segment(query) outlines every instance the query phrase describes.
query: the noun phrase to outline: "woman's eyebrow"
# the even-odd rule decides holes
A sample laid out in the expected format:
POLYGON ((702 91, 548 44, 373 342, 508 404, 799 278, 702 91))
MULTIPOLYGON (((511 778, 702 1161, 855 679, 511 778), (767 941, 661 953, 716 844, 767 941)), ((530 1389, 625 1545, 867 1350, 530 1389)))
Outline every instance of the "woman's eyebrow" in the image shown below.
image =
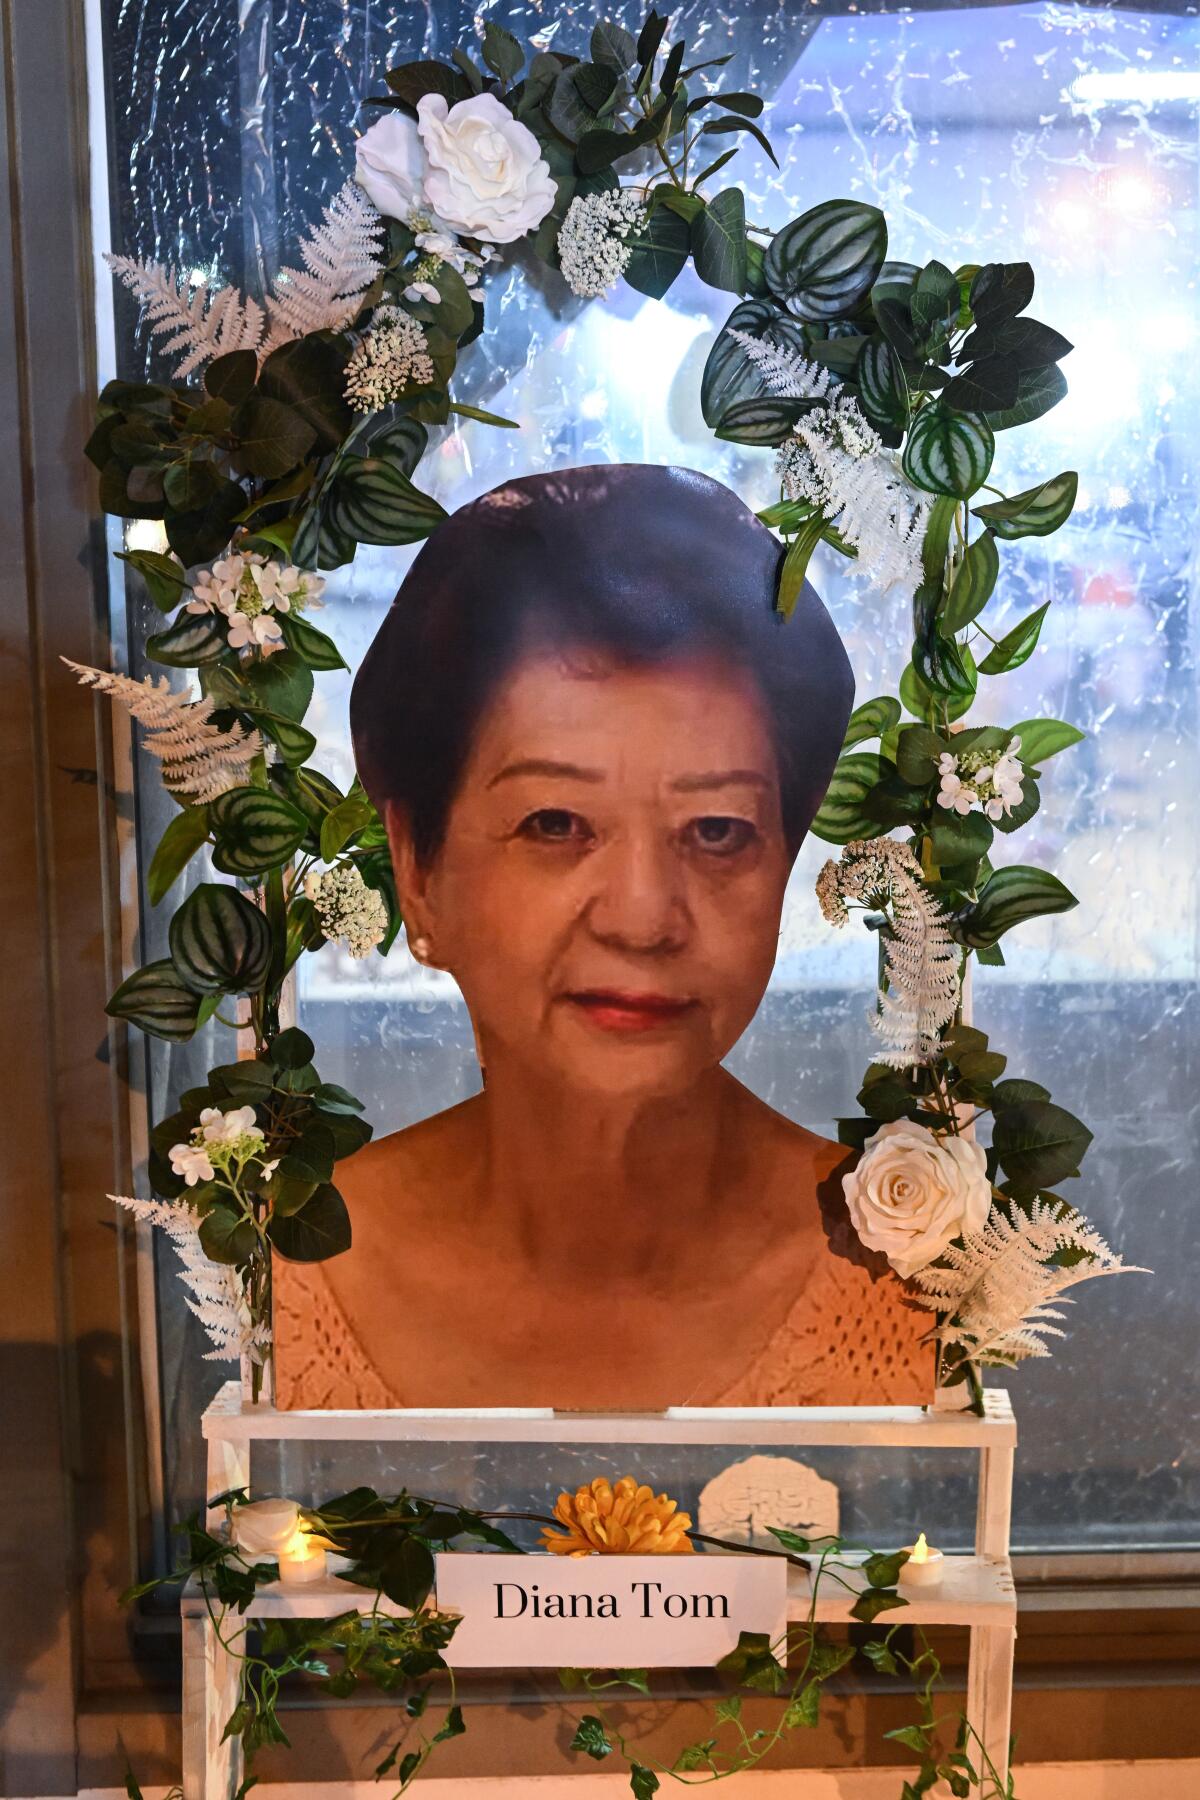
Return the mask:
POLYGON ((486 783, 489 789, 504 781, 525 776, 532 776, 573 779, 593 783, 600 783, 606 778, 601 770, 585 768, 575 764, 545 759, 531 758, 508 764, 486 783))
POLYGON ((732 769, 684 775, 677 778, 671 784, 672 790, 683 793, 722 788, 737 785, 751 785, 767 791, 774 785, 761 771, 750 769, 732 769))

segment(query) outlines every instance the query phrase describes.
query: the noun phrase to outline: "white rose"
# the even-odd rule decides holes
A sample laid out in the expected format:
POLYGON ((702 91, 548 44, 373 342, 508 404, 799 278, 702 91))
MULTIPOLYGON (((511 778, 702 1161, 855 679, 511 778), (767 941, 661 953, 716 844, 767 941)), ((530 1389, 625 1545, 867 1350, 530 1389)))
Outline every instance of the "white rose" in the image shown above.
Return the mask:
POLYGON ((232 1511, 232 1538, 239 1550, 249 1558, 277 1558, 290 1544, 299 1527, 300 1509, 295 1501, 279 1498, 263 1500, 235 1506, 232 1511))
POLYGON ((418 103, 418 130, 428 159, 424 190, 435 213, 456 233, 497 243, 510 243, 532 231, 550 211, 556 199, 556 188, 535 137, 493 94, 484 93, 449 106, 443 95, 423 94, 418 103))
POLYGON ((866 1247, 884 1252, 896 1273, 905 1278, 934 1261, 957 1235, 982 1228, 991 1205, 991 1189, 986 1170, 986 1152, 978 1142, 951 1135, 938 1137, 924 1127, 905 1119, 883 1125, 867 1142, 857 1167, 843 1177, 843 1187, 853 1225, 866 1247))
POLYGON ((411 210, 424 211, 425 157, 416 123, 395 109, 387 112, 358 140, 356 148, 356 181, 381 214, 405 222, 411 210))

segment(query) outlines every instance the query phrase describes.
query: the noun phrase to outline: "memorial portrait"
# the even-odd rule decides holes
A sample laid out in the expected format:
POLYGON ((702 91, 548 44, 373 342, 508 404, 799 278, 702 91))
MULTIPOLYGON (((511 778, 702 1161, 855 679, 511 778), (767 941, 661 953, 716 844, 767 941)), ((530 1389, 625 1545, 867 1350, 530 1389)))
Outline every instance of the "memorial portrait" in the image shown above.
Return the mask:
POLYGON ((865 1250, 850 1227, 840 1184, 853 1153, 771 1110, 722 1065, 758 1010, 775 960, 787 877, 828 785, 854 699, 850 664, 829 614, 807 583, 789 619, 776 610, 781 544, 732 491, 707 476, 679 468, 613 464, 512 479, 449 516, 422 546, 355 679, 350 715, 359 774, 386 826, 410 951, 456 980, 472 1020, 483 1085, 471 1099, 367 1145, 338 1171, 353 1223, 352 1248, 322 1265, 274 1261, 277 1381, 281 1406, 551 1406, 582 1409, 927 1401, 933 1390, 928 1325, 882 1257, 865 1250))

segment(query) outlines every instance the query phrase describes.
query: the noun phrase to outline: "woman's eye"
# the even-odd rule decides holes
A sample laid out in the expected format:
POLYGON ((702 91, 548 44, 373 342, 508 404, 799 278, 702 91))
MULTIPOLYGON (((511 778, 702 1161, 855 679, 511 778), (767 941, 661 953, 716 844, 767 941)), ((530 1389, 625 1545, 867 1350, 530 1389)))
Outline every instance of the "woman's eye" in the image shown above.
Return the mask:
POLYGON ((578 814, 566 809, 544 808, 529 814, 518 827, 518 834, 537 843, 583 845, 591 841, 593 834, 588 822, 578 814))
POLYGON ((731 856, 747 848, 759 836, 753 823, 742 818, 720 815, 711 815, 694 819, 685 829, 685 836, 695 848, 711 854, 731 856))

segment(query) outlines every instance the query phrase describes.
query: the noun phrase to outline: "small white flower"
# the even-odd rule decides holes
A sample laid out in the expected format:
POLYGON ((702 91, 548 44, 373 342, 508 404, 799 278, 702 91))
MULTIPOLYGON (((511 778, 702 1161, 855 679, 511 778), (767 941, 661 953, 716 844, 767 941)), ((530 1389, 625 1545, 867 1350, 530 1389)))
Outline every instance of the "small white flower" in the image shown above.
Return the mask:
POLYGON ((263 1163, 260 1171, 262 1179, 269 1182, 279 1164, 280 1158, 275 1158, 263 1163))
POLYGON ((974 789, 964 784, 956 773, 949 772, 942 775, 937 801, 941 807, 965 815, 970 812, 976 798, 974 789))
POLYGON ((573 199, 560 229, 557 242, 561 271, 571 290, 582 297, 599 297, 613 287, 623 274, 634 252, 630 237, 645 225, 647 214, 644 204, 634 189, 619 189, 573 199))
POLYGON ((384 307, 377 310, 371 329, 347 364, 345 374, 345 395, 352 407, 360 413, 372 412, 401 397, 411 388, 431 385, 435 378, 435 370, 423 328, 412 315, 396 307, 384 307))
POLYGON ((228 642, 233 649, 264 648, 268 645, 281 642, 283 637, 282 629, 277 620, 269 615, 263 614, 250 618, 240 611, 236 611, 229 615, 229 629, 228 642))
POLYGON ((171 1147, 168 1154, 173 1172, 178 1176, 182 1176, 189 1188, 196 1186, 198 1182, 213 1180, 214 1169, 208 1154, 203 1148, 190 1144, 181 1143, 171 1147))
POLYGON ((431 304, 437 304, 440 300, 439 290, 431 283, 423 280, 410 283, 403 291, 404 298, 412 302, 423 300, 431 304))
POLYGON ((311 872, 305 882, 305 894, 312 901, 326 939, 343 942, 353 958, 359 959, 368 955, 385 937, 388 927, 387 906, 378 891, 367 886, 358 868, 352 863, 342 863, 321 873, 311 872))

